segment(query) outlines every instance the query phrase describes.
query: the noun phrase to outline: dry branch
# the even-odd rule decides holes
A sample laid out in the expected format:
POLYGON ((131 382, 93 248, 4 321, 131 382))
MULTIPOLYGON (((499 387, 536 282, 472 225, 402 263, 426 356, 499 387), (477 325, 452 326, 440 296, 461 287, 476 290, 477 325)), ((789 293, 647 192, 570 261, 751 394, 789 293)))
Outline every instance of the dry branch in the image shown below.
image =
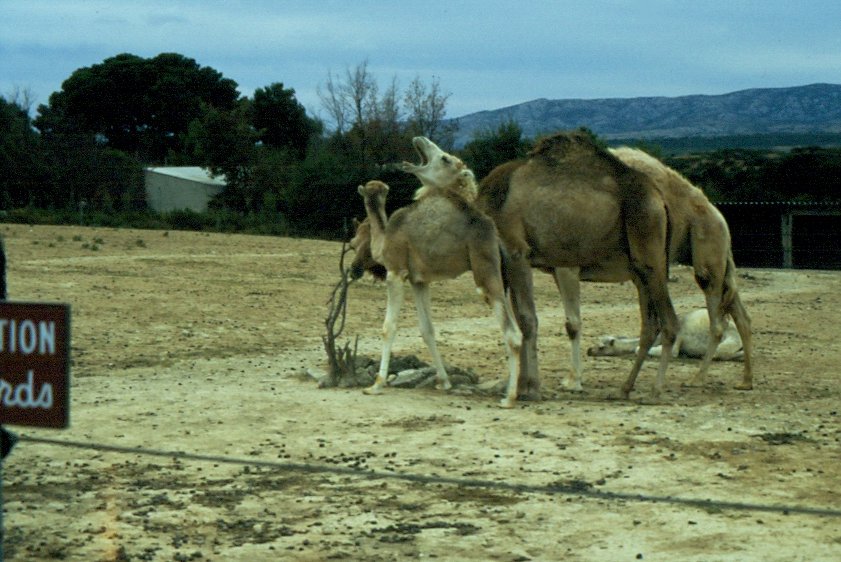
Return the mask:
POLYGON ((356 359, 358 336, 354 339, 353 349, 347 341, 343 347, 337 347, 337 341, 344 330, 347 310, 347 295, 348 289, 353 280, 344 266, 344 260, 346 255, 350 250, 347 244, 343 242, 339 263, 340 279, 334 287, 327 303, 328 313, 325 321, 326 333, 322 337, 328 361, 328 377, 322 382, 322 386, 335 387, 344 378, 354 379, 356 374, 356 359))

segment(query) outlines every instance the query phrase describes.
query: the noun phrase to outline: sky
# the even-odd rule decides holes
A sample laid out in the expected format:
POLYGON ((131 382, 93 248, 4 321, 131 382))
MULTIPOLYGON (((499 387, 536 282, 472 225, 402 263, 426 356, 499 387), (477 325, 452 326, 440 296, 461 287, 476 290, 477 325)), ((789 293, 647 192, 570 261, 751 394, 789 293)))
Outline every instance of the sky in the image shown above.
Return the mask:
POLYGON ((278 82, 293 90, 310 115, 326 118, 318 93, 331 74, 339 79, 363 62, 383 90, 395 80, 401 92, 415 77, 428 86, 436 80, 447 99, 447 118, 506 107, 536 99, 582 99, 719 94, 751 88, 796 86, 820 82, 841 84, 841 2, 837 0, 583 0, 571 1, 503 0, 339 0, 0 0, 0 96, 9 99, 25 95, 35 106, 46 103, 76 69, 92 66, 123 52, 149 58, 169 51, 187 56, 237 82, 241 95, 251 96, 255 90, 278 82))

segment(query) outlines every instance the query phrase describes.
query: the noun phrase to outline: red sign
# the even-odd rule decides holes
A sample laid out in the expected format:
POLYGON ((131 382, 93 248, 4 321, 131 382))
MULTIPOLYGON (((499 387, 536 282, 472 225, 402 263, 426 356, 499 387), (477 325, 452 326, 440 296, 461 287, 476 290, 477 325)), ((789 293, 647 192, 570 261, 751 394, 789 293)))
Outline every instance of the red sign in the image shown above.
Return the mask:
POLYGON ((16 303, 3 301, 0 305, 0 424, 7 424, 57 428, 69 427, 69 362, 70 340, 70 310, 67 304, 16 303))

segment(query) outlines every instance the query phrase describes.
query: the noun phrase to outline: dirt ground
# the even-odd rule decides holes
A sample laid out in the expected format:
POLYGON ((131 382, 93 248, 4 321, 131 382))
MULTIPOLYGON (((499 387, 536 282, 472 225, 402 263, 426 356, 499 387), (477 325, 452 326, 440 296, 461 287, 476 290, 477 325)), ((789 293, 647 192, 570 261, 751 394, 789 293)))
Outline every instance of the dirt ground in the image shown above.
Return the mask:
MULTIPOLYGON (((740 289, 753 321, 756 352, 755 391, 735 391, 742 364, 717 361, 704 387, 684 387, 699 363, 683 358, 671 364, 663 400, 650 400, 656 364, 647 362, 630 401, 616 399, 630 366, 629 357, 585 358, 584 393, 562 390, 569 354, 560 302, 548 275, 536 274, 544 400, 502 410, 496 397, 479 392, 389 388, 383 396, 366 396, 357 388, 321 389, 301 371, 326 366, 322 342, 327 299, 337 278, 340 244, 320 241, 178 232, 0 225, 6 243, 10 300, 70 303, 72 312, 71 428, 64 430, 11 427, 22 438, 3 466, 6 561, 271 560, 673 560, 808 561, 841 559, 841 390, 839 383, 841 272, 740 269, 740 289)), ((433 313, 444 360, 491 383, 505 376, 504 355, 495 321, 467 277, 433 286, 433 313)), ((632 285, 586 284, 582 291, 585 347, 605 334, 635 335, 639 314, 632 285)), ((351 286, 345 340, 358 337, 358 353, 377 358, 386 292, 367 278, 351 286)), ((670 288, 678 313, 704 305, 689 269, 676 266, 670 288)), ((429 359, 407 301, 394 353, 429 359)))

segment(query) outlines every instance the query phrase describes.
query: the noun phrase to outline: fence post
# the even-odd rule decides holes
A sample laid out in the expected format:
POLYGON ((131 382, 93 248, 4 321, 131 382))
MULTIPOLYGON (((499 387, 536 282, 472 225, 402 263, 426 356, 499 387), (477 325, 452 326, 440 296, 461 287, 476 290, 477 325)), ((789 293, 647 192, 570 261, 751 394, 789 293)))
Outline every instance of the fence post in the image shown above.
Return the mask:
POLYGON ((793 212, 790 210, 784 210, 781 215, 781 235, 783 254, 783 269, 793 269, 793 242, 792 238, 793 224, 793 212))

